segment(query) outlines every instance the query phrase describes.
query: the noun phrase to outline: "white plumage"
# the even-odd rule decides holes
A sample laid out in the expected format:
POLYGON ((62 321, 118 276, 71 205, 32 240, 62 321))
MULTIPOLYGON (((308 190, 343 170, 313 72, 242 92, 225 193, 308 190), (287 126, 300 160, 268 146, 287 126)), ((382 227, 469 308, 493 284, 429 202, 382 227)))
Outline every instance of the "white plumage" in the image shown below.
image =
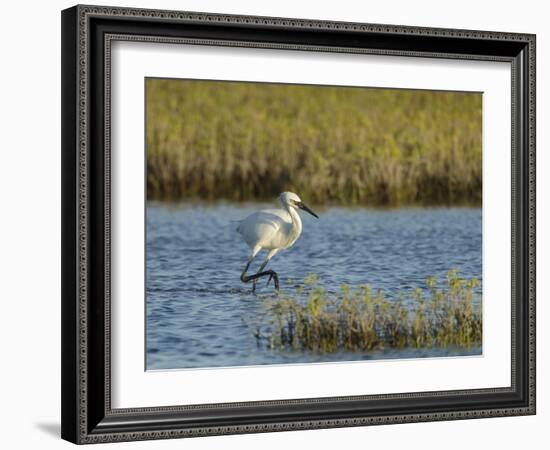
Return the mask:
POLYGON ((281 209, 270 209, 268 210, 262 210, 252 214, 240 223, 237 229, 251 249, 258 245, 264 249, 287 248, 291 246, 297 239, 301 233, 302 227, 300 218, 298 214, 293 223, 290 213, 281 209))
POLYGON ((256 280, 263 276, 269 276, 268 284, 273 277, 277 290, 279 285, 277 273, 272 270, 262 272, 269 261, 279 250, 288 248, 293 245, 302 233, 302 222, 297 210, 299 208, 308 212, 314 216, 318 217, 308 206, 303 203, 298 195, 290 192, 283 192, 279 198, 283 207, 278 209, 261 210, 250 215, 240 222, 237 229, 251 250, 250 256, 240 278, 244 282, 253 281, 253 291, 255 288, 256 280), (245 276, 251 262, 261 249, 267 249, 268 253, 258 272, 253 275, 245 276))

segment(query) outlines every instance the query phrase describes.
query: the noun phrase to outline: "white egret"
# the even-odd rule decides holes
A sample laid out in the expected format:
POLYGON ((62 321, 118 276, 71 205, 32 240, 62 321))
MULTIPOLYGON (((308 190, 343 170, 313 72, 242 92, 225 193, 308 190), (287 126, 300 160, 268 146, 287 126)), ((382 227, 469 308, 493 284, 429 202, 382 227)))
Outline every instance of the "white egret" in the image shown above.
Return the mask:
POLYGON ((269 276, 267 284, 273 279, 275 288, 279 290, 279 281, 278 274, 272 270, 263 271, 265 267, 273 256, 282 249, 286 249, 292 246, 300 236, 302 231, 302 222, 297 210, 299 208, 306 211, 318 219, 318 216, 306 205, 302 202, 299 196, 291 192, 284 192, 278 197, 284 208, 277 209, 261 210, 250 215, 239 223, 237 230, 242 236, 250 248, 251 252, 245 267, 240 277, 243 282, 253 281, 253 292, 258 278, 269 276), (267 256, 256 274, 246 276, 246 273, 253 259, 263 249, 268 250, 267 256))

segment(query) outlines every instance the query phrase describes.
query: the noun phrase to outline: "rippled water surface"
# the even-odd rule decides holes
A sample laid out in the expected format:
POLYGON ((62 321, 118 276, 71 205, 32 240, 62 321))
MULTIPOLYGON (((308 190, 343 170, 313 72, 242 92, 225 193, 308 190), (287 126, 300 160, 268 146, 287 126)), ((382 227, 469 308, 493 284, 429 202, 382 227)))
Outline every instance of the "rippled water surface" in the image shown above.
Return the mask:
MULTIPOLYGON (((147 209, 147 299, 147 369, 157 369, 359 360, 376 358, 415 357, 479 354, 481 348, 404 350, 369 353, 342 352, 328 355, 282 352, 258 346, 248 323, 263 313, 263 304, 273 291, 272 283, 267 289, 264 281, 259 281, 257 295, 238 279, 248 257, 248 248, 236 231, 237 221, 255 211, 273 205, 230 205, 202 206, 187 204, 172 205, 149 203, 147 209)), ((282 289, 291 289, 313 271, 329 290, 337 290, 342 283, 353 285, 369 284, 376 289, 384 289, 388 296, 424 285, 425 278, 431 274, 442 279, 448 269, 456 267, 463 276, 482 278, 482 232, 481 209, 453 208, 384 210, 332 208, 318 211, 320 220, 303 213, 303 234, 294 246, 277 254, 268 266, 279 273, 282 289)), ((263 258, 262 252, 252 269, 256 269, 263 258)))

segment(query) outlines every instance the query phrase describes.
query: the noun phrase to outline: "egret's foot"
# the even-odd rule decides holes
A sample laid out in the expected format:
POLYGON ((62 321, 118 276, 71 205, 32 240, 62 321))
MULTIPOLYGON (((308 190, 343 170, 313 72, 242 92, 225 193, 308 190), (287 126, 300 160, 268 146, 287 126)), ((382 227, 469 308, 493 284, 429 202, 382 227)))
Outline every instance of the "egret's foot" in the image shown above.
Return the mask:
POLYGON ((279 280, 278 276, 276 272, 272 270, 268 270, 251 275, 247 276, 243 273, 241 276, 241 281, 247 283, 251 281, 253 282, 252 292, 255 292, 256 284, 258 279, 262 277, 269 276, 268 285, 272 278, 274 281, 275 289, 279 291, 279 280))

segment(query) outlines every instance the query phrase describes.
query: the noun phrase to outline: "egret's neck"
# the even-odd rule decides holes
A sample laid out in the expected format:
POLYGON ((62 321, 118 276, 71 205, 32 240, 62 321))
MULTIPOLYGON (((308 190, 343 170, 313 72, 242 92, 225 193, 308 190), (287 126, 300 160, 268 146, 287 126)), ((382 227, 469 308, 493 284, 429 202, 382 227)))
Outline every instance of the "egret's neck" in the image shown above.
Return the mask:
POLYGON ((291 239, 292 243, 298 238, 301 233, 302 229, 302 222, 299 214, 295 208, 288 206, 284 205, 291 218, 293 231, 291 239))

